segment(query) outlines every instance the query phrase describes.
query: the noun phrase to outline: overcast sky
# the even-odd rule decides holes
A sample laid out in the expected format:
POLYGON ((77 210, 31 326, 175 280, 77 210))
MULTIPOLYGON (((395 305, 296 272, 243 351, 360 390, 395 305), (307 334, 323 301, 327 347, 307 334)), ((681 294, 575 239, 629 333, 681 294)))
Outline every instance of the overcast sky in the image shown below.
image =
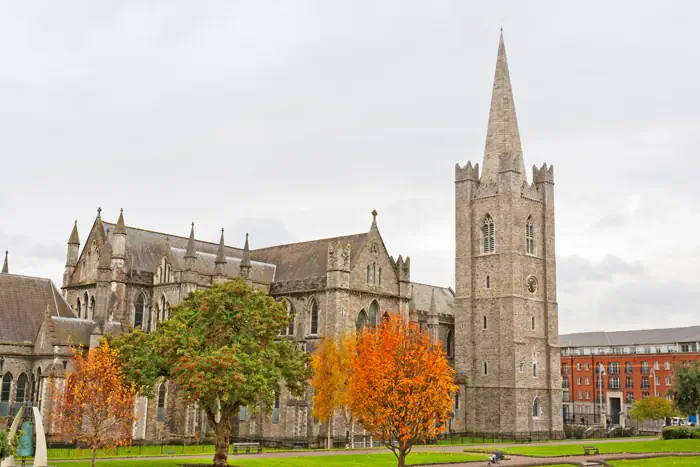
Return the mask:
POLYGON ((60 286, 68 237, 75 218, 83 241, 101 205, 104 219, 114 222, 123 206, 126 224, 185 236, 194 220, 198 239, 216 241, 223 226, 228 244, 241 245, 248 230, 254 247, 368 231, 373 208, 390 255, 411 255, 413 280, 446 286, 454 284, 454 164, 482 160, 499 29, 503 25, 529 181, 533 164, 554 163, 560 332, 699 325, 700 126, 698 8, 696 2, 623 1, 549 2, 386 1, 56 2, 0 2, 0 249, 10 249, 10 272, 50 277, 60 286))

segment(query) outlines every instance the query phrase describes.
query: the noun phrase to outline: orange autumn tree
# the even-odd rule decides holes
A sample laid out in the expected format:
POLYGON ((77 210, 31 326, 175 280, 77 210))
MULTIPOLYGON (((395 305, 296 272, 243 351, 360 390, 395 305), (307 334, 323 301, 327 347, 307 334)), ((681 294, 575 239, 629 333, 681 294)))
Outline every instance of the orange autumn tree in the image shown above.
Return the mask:
MULTIPOLYGON (((96 465, 96 450, 130 443, 132 427, 134 420, 134 409, 135 387, 124 380, 116 349, 113 348, 103 339, 99 346, 86 352, 75 352, 73 360, 75 370, 67 374, 64 391, 55 391, 52 420, 55 432, 63 437, 66 441, 75 442, 85 445, 92 451, 92 466, 96 465)), ((52 387, 56 387, 56 381, 53 381, 52 387)))
POLYGON ((431 342, 428 335, 420 331, 416 325, 408 322, 399 316, 393 316, 381 324, 376 331, 363 331, 357 340, 355 352, 352 359, 352 375, 350 388, 352 394, 351 409, 362 425, 396 455, 399 467, 405 467, 405 459, 415 443, 437 435, 451 416, 453 396, 457 389, 454 383, 454 371, 449 365, 440 344, 431 342))
MULTIPOLYGON (((331 418, 338 408, 343 415, 346 427, 353 425, 352 414, 350 410, 350 384, 351 362, 354 345, 354 338, 350 336, 343 336, 335 337, 329 336, 319 341, 312 359, 312 366, 314 373, 311 384, 314 390, 312 415, 318 420, 323 421, 328 420, 328 447, 331 448, 331 418)), ((351 444, 354 448, 354 430, 351 430, 351 444)))

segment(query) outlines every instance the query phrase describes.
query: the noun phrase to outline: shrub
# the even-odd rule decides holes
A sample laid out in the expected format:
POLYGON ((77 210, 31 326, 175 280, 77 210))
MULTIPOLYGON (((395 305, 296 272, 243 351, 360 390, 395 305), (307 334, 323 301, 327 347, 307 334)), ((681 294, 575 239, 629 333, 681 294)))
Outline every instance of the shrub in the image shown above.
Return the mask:
POLYGON ((700 430, 692 430, 688 427, 682 427, 673 426, 669 427, 664 427, 662 431, 662 439, 689 439, 696 436, 700 438, 700 430))
POLYGON ((700 439, 700 428, 694 428, 692 431, 691 437, 694 439, 700 439))

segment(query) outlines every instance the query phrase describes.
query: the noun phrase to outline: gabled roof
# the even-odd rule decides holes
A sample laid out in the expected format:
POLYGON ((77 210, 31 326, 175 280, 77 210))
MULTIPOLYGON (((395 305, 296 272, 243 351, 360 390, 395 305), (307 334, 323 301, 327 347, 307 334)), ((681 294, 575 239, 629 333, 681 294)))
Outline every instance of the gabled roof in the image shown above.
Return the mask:
POLYGON ((560 347, 596 347, 650 345, 685 342, 700 342, 700 326, 691 326, 691 327, 638 330, 607 332, 603 331, 566 334, 559 335, 560 347))
POLYGON ((328 243, 339 243, 343 245, 350 244, 351 250, 350 267, 353 267, 363 245, 367 239, 370 233, 362 233, 353 235, 335 237, 263 248, 251 251, 251 259, 273 264, 277 267, 275 275, 275 282, 283 282, 293 280, 299 280, 322 277, 326 277, 328 256, 328 243))
POLYGON ((432 297, 434 292, 435 304, 436 310, 438 314, 448 315, 453 316, 454 293, 451 288, 448 288, 412 282, 411 285, 411 295, 410 306, 417 311, 427 314, 430 310, 432 297))
POLYGON ((32 277, 9 274, 0 274, 0 342, 11 343, 22 343, 29 342, 34 343, 45 316, 47 306, 52 317, 76 318, 50 279, 32 277))

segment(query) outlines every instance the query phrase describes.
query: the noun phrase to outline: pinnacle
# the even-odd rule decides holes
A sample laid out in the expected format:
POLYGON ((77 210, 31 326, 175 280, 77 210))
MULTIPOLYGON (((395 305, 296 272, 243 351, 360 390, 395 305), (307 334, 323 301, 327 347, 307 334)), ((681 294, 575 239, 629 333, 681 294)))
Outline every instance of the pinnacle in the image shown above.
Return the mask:
POLYGON ((78 235, 77 220, 75 220, 73 228, 69 238, 68 243, 69 245, 73 244, 76 245, 80 245, 79 237, 78 235))
POLYGON ((240 269, 246 268, 250 268, 251 266, 250 253, 248 237, 248 233, 246 233, 246 238, 244 247, 243 254, 240 264, 240 269))
POLYGON ((123 209, 120 210, 120 215, 114 231, 113 233, 116 234, 126 234, 126 229, 124 220, 123 215, 123 209))
POLYGON ((196 247, 194 229, 194 221, 191 225, 191 230, 189 238, 186 249, 185 258, 196 258, 196 247))
POLYGON ((9 253, 6 249, 5 253, 5 257, 1 273, 5 273, 5 274, 9 273, 8 262, 8 253, 9 253))
POLYGON ((498 50, 485 148, 483 168, 481 180, 494 180, 499 172, 508 171, 520 172, 520 178, 525 179, 525 171, 520 138, 506 53, 503 35, 501 30, 498 50))
POLYGON ((222 227, 221 232, 220 242, 219 245, 215 262, 215 264, 226 264, 227 260, 226 259, 225 251, 224 234, 224 230, 222 227))

